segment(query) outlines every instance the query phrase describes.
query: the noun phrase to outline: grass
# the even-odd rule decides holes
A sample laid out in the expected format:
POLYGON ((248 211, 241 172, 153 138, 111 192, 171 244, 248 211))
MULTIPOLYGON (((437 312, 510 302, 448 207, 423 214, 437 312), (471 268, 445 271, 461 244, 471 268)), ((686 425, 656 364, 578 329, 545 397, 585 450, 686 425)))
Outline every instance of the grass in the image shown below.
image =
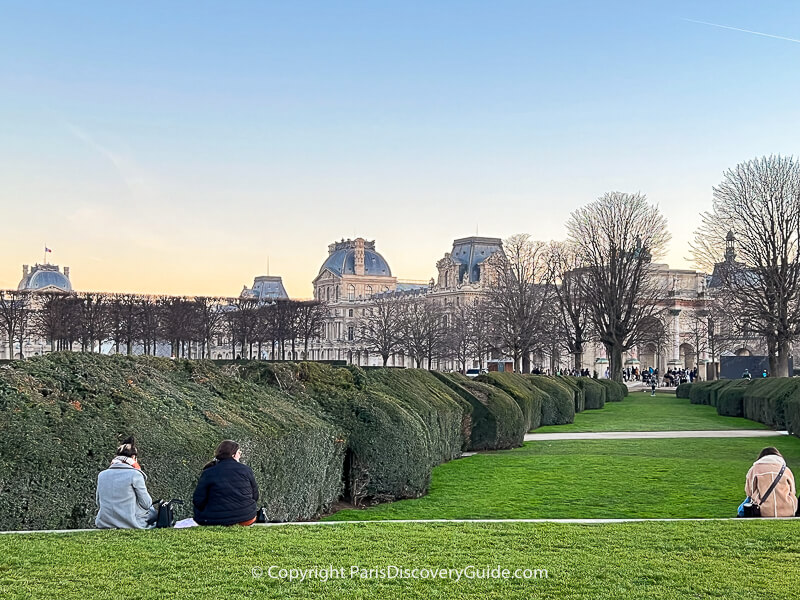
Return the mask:
POLYGON ((765 425, 743 418, 719 416, 713 406, 693 405, 686 399, 680 399, 661 393, 652 398, 648 392, 633 392, 620 403, 606 403, 603 409, 586 411, 576 414, 574 424, 539 427, 535 433, 562 432, 644 431, 707 430, 752 429, 767 429, 765 425))
POLYGON ((320 599, 351 598, 420 599, 424 598, 663 599, 689 598, 708 599, 796 598, 800 575, 797 539, 800 534, 799 521, 730 521, 722 522, 644 523, 592 525, 537 524, 358 524, 295 526, 275 528, 213 528, 140 532, 118 531, 0 536, 0 596, 8 600, 36 599, 117 599, 316 598, 320 599), (547 570, 547 579, 362 579, 349 577, 352 564, 365 568, 385 567, 462 569, 470 565, 547 570), (347 575, 344 579, 283 581, 268 578, 269 565, 289 568, 344 567, 347 575), (263 577, 253 577, 253 568, 263 568, 263 577))
POLYGON ((330 520, 453 518, 590 518, 733 517, 744 496, 744 477, 763 446, 776 445, 791 465, 800 465, 800 439, 782 436, 774 438, 718 438, 529 442, 519 449, 480 454, 441 465, 434 469, 429 493, 425 497, 379 505, 363 510, 342 510, 326 518, 330 520))

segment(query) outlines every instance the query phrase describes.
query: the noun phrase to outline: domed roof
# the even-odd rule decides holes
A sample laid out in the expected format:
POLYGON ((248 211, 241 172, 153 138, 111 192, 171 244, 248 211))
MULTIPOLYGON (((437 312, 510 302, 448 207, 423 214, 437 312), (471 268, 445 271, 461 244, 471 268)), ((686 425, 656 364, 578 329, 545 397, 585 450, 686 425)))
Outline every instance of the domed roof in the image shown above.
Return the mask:
MULTIPOLYGON (((356 242, 349 240, 331 245, 329 256, 320 269, 319 274, 328 269, 337 276, 348 275, 355 275, 355 264, 356 242)), ((364 276, 382 276, 391 277, 392 275, 390 267, 382 255, 375 251, 374 242, 364 242, 364 276)))
POLYGON ((58 268, 50 265, 36 265, 28 275, 22 279, 18 287, 21 290, 40 290, 50 287, 54 287, 67 292, 72 291, 72 286, 69 278, 58 270, 58 268))

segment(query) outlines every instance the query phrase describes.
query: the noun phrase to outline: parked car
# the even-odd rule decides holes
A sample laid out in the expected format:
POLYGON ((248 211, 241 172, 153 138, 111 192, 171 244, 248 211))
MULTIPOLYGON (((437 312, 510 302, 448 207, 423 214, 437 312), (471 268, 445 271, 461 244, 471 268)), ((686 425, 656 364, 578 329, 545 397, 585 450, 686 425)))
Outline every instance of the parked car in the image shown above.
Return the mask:
POLYGON ((474 368, 472 369, 468 369, 465 373, 467 377, 474 378, 481 374, 486 373, 486 369, 482 369, 474 368))

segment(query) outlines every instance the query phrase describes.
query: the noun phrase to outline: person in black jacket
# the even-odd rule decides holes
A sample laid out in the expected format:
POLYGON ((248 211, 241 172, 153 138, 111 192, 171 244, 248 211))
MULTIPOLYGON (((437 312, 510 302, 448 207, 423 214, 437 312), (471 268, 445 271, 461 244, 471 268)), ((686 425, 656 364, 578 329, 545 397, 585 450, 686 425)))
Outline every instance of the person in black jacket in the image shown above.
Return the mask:
POLYGON ((256 520, 259 491, 252 469, 248 466, 240 463, 241 451, 238 443, 230 440, 223 440, 217 448, 214 459, 204 466, 200 479, 193 495, 194 519, 199 525, 250 525, 256 520))

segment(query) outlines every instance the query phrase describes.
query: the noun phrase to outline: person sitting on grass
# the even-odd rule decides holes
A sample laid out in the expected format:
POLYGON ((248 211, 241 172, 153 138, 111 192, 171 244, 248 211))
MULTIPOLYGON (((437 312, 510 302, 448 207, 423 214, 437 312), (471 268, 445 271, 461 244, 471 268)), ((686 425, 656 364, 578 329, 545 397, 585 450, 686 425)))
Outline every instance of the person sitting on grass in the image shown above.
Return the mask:
POLYGON ((258 509, 259 490, 252 469, 248 466, 240 463, 241 451, 238 443, 230 440, 223 440, 215 451, 215 458, 204 466, 200 479, 193 495, 194 519, 199 525, 237 525, 249 526, 255 522, 258 509))
POLYGON ((138 452, 133 437, 128 437, 118 448, 116 454, 109 467, 98 475, 96 494, 96 502, 99 510, 95 520, 96 527, 107 529, 146 529, 154 526, 158 513, 146 488, 146 477, 138 462, 138 452))
POLYGON ((760 506, 760 517, 794 517, 798 508, 798 500, 794 477, 781 454, 775 447, 767 447, 762 450, 757 460, 746 474, 745 493, 752 501, 760 506), (762 502, 762 497, 779 475, 782 467, 785 467, 781 478, 767 498, 762 502))

